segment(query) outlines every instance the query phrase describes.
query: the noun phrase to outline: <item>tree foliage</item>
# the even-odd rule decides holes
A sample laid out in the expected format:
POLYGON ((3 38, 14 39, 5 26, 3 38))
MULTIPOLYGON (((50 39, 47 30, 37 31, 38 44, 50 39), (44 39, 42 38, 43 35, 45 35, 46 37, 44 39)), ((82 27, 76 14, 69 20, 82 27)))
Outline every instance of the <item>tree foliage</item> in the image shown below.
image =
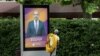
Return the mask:
POLYGON ((54 3, 58 3, 62 5, 67 5, 72 4, 76 6, 79 5, 81 5, 82 9, 84 14, 88 14, 92 15, 94 12, 98 11, 98 10, 100 6, 100 0, 17 0, 17 2, 19 2, 23 4, 28 4, 41 5, 49 5, 54 3))

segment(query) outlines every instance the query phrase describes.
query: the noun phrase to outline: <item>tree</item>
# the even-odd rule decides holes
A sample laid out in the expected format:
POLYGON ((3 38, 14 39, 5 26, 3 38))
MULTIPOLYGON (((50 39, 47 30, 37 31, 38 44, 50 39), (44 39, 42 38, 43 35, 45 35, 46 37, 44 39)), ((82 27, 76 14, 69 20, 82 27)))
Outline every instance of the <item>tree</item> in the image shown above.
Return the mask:
POLYGON ((98 10, 98 5, 100 2, 99 0, 98 1, 96 0, 77 0, 80 2, 75 4, 77 5, 81 5, 82 11, 83 9, 83 14, 84 18, 92 18, 92 14, 98 10), (99 3, 98 4, 98 2, 99 2, 99 3))
POLYGON ((22 4, 28 4, 41 5, 49 5, 54 3, 58 3, 62 5, 66 5, 73 4, 73 6, 81 5, 81 6, 83 13, 83 17, 86 18, 92 18, 92 14, 97 11, 98 11, 98 10, 100 7, 100 0, 17 0, 17 2, 20 2, 22 4))

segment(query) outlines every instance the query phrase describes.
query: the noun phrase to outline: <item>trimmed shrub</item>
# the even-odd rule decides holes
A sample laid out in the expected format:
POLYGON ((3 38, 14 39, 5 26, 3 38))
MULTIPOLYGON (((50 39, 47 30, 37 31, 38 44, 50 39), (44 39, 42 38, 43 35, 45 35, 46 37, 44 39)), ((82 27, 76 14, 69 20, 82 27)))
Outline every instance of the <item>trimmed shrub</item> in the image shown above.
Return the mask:
MULTIPOLYGON (((57 49, 57 56, 100 56, 100 20, 96 21, 90 20, 72 20, 56 19, 50 19, 49 26, 50 32, 53 32, 56 27, 59 31, 58 36, 59 34, 60 40, 60 42, 57 49)), ((15 56, 16 48, 19 48, 20 46, 20 28, 19 19, 15 18, 16 19, 12 19, 8 18, 8 19, 5 18, 1 19, 0 17, 0 56, 15 56)))
POLYGON ((16 48, 19 48, 20 46, 20 37, 19 39, 20 35, 20 32, 19 19, 11 17, 9 18, 2 18, 1 16, 0 21, 0 56, 15 56, 16 48))
POLYGON ((56 19, 50 19, 50 23, 49 28, 50 28, 50 32, 53 32, 56 27, 59 31, 58 36, 59 34, 60 40, 60 42, 57 49, 57 56, 100 56, 100 20, 97 21, 84 19, 85 20, 78 20, 80 19, 76 20, 70 20, 56 19))

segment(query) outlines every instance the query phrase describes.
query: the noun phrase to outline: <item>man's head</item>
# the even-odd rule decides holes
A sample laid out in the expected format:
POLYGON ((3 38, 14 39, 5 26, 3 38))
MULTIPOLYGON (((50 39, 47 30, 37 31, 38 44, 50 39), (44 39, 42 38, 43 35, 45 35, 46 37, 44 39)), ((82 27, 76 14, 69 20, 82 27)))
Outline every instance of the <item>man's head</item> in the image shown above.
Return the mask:
POLYGON ((34 11, 34 15, 33 13, 34 17, 34 19, 37 20, 39 20, 39 12, 38 11, 34 11))

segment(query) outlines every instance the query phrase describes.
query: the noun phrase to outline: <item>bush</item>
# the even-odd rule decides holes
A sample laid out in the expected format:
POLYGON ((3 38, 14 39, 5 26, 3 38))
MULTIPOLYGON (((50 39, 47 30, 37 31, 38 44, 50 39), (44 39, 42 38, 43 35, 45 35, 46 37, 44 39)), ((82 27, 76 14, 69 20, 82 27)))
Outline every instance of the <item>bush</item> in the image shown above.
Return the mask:
MULTIPOLYGON (((59 31, 59 34, 58 34, 60 38, 60 42, 57 49, 57 56, 100 56, 100 20, 96 21, 90 20, 71 20, 55 19, 50 19, 50 23, 49 28, 50 28, 50 32, 53 32, 56 27, 59 31)), ((1 19, 0 17, 0 56, 15 56, 16 48, 19 48, 20 46, 20 39, 19 41, 20 37, 19 39, 20 35, 20 30, 19 19, 15 18, 16 19, 7 18, 7 19, 5 18, 1 19)))
POLYGON ((17 48, 21 47, 20 46, 20 39, 19 41, 20 33, 19 20, 20 19, 15 18, 11 17, 13 18, 9 17, 11 18, 4 18, 0 17, 0 56, 15 56, 16 47, 17 48))
POLYGON ((57 56, 100 56, 100 20, 96 21, 92 20, 85 20, 87 19, 83 20, 70 20, 56 19, 50 19, 50 23, 49 28, 50 28, 50 32, 53 32, 56 27, 59 31, 58 36, 59 34, 60 40, 60 42, 57 49, 57 56))

